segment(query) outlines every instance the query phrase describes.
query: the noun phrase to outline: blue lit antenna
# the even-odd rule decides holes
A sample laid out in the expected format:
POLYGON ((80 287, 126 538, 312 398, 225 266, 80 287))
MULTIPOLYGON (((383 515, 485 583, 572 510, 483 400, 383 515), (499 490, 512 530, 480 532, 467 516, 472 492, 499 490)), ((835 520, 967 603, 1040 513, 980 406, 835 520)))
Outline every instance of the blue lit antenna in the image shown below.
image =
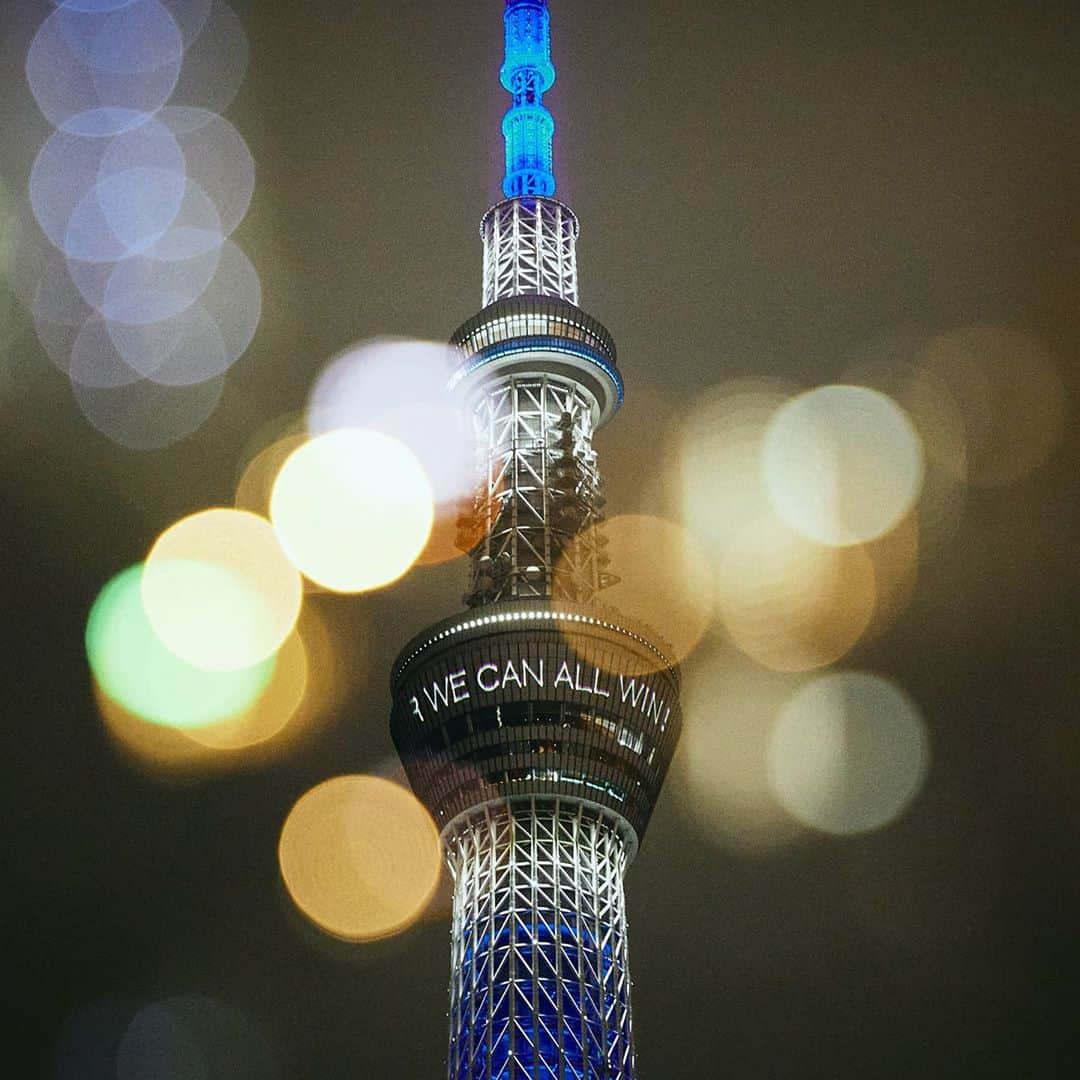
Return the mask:
POLYGON ((506 0, 505 23, 505 60, 500 72, 500 81, 514 99, 503 120, 502 129, 506 146, 506 171, 503 182, 503 193, 509 198, 525 195, 552 196, 556 187, 552 158, 552 143, 555 125, 552 115, 542 102, 542 95, 555 83, 555 70, 550 58, 550 21, 546 0, 506 0))

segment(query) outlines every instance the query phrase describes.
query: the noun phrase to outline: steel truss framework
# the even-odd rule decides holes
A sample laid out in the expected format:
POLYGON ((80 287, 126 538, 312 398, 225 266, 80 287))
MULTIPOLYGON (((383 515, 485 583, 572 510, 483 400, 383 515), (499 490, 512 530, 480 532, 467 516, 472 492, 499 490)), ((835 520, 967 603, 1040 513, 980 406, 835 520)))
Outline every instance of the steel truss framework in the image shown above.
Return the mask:
POLYGON ((465 599, 470 606, 507 599, 548 598, 587 602, 606 584, 601 482, 593 440, 592 401, 578 386, 552 375, 511 376, 487 385, 474 414, 483 481, 466 535, 484 537, 473 550, 471 588, 465 599))
POLYGON ((611 819, 575 800, 534 801, 485 807, 458 819, 444 834, 449 866, 455 881, 452 945, 450 1079, 462 1080, 630 1080, 634 1072, 623 877, 627 850, 611 819))
POLYGON ((522 197, 505 200, 492 207, 482 220, 481 227, 484 248, 483 271, 483 307, 501 298, 521 295, 556 296, 576 304, 578 293, 576 242, 579 231, 578 220, 570 209, 555 199, 537 197, 522 197))

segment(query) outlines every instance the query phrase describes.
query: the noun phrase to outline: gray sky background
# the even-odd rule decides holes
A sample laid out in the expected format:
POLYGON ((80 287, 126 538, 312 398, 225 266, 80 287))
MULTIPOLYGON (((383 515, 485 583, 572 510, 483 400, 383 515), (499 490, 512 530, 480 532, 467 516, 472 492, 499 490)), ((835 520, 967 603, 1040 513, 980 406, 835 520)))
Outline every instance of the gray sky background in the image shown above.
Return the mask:
MULTIPOLYGON (((104 996, 141 999, 191 991, 222 997, 259 1018, 289 1080, 440 1076, 444 1052, 449 925, 437 918, 379 946, 346 947, 317 936, 293 913, 277 878, 276 835, 291 804, 312 784, 342 772, 390 769, 388 665, 407 637, 460 605, 464 564, 422 570, 374 597, 318 601, 334 631, 353 641, 350 693, 339 722, 292 759, 187 788, 164 788, 128 769, 99 730, 81 646, 86 613, 98 589, 180 515, 230 501, 245 448, 280 417, 300 409, 320 364, 352 341, 384 333, 443 339, 480 306, 480 215, 497 198, 502 163, 501 8, 498 0, 282 3, 237 3, 251 42, 249 75, 228 116, 248 140, 258 168, 253 208, 236 236, 263 279, 263 322, 208 425, 184 444, 148 455, 118 449, 91 429, 29 335, 4 356, 0 384, 0 531, 5 603, 0 752, 6 823, 0 834, 6 1047, 19 1077, 44 1075, 58 1027, 73 1008, 104 996)), ((989 322, 1019 328, 1048 344, 1075 403, 1080 332, 1080 13, 1067 3, 621 2, 552 0, 558 194, 579 214, 581 305, 613 330, 628 391, 625 409, 598 441, 611 512, 667 512, 661 465, 682 413, 706 388, 738 375, 777 375, 808 386, 839 379, 854 360, 958 326, 989 322)), ((1075 663, 1077 444, 1073 409, 1063 443, 1046 466, 1013 487, 972 494, 949 547, 924 560, 915 602, 887 634, 855 652, 848 663, 895 677, 922 706, 935 746, 928 786, 905 818, 885 832, 847 841, 813 840, 766 857, 725 850, 706 840, 666 797, 627 881, 639 1074, 647 1080, 1057 1076, 1074 1022, 1063 995, 1075 966, 1080 762, 1075 663)), ((47 131, 21 79, 25 41, 0 39, 0 176, 17 192, 47 131)))

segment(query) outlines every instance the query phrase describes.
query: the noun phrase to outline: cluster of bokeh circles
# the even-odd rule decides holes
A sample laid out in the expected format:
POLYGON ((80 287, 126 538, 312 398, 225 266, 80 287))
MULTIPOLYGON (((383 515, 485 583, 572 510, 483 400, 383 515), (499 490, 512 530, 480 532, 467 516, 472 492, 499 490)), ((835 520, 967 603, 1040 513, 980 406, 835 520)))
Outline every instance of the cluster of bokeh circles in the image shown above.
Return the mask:
MULTIPOLYGON (((915 596, 921 559, 946 552, 960 522, 968 489, 1001 487, 1022 480, 1048 459, 1061 436, 1065 413, 1063 384, 1047 348, 1018 330, 980 324, 914 340, 901 336, 869 346, 840 383, 804 390, 780 379, 744 378, 721 384, 699 398, 680 428, 671 479, 685 533, 664 559, 674 569, 662 590, 670 610, 673 595, 687 612, 673 620, 651 610, 642 612, 664 627, 673 623, 693 630, 688 640, 675 642, 681 657, 704 641, 686 667, 684 704, 688 721, 677 761, 675 784, 691 820, 724 846, 769 852, 811 831, 839 836, 869 832, 899 819, 923 787, 930 763, 930 732, 915 702, 893 680, 842 663, 855 649, 889 630, 915 596)), ((642 593, 635 588, 623 600, 631 606, 642 593)))
MULTIPOLYGON (((100 592, 87 618, 86 647, 103 722, 122 750, 154 775, 181 779, 279 756, 320 730, 350 690, 337 676, 336 645, 309 593, 357 594, 387 586, 419 562, 442 562, 455 552, 446 531, 475 482, 474 448, 463 413, 444 398, 453 356, 445 345, 385 338, 363 344, 335 358, 315 382, 306 416, 279 424, 250 445, 236 485, 234 506, 205 508, 176 521, 156 538, 143 561, 120 571, 100 592)), ((301 798, 283 827, 279 856, 283 880, 300 909, 317 925, 345 940, 368 940, 399 932, 422 914, 438 884, 441 866, 437 833, 426 811, 402 785, 374 776, 342 776, 323 783, 301 798)))
MULTIPOLYGON (((954 535, 969 487, 1016 483, 1052 454, 1064 417, 1060 379, 1048 352, 1023 333, 993 327, 971 327, 934 337, 916 350, 888 350, 838 383, 805 390, 779 379, 736 379, 702 394, 681 420, 668 488, 679 504, 669 518, 634 513, 611 517, 603 527, 616 581, 601 601, 658 631, 684 670, 685 731, 672 781, 695 824, 726 845, 752 851, 772 851, 810 834, 857 835, 884 827, 904 814, 924 785, 931 761, 930 732, 914 700, 890 678, 843 663, 858 646, 886 633, 915 595, 921 560, 954 535), (1019 413, 1008 405, 1029 398, 1019 413)), ((112 736, 141 762, 172 776, 261 759, 293 746, 339 706, 347 689, 334 676, 334 650, 311 593, 357 594, 387 586, 416 566, 458 556, 453 526, 476 492, 475 445, 467 414, 444 393, 454 358, 443 344, 380 338, 348 350, 328 363, 313 385, 305 414, 276 423, 247 447, 231 506, 199 510, 162 531, 141 563, 123 570, 103 589, 88 618, 86 641, 102 715, 112 736)), ((426 812, 402 784, 374 775, 333 777, 302 795, 282 825, 278 856, 282 878, 298 909, 320 929, 354 943, 396 934, 419 919, 435 894, 440 872, 436 831, 426 812)))
POLYGON ((37 104, 55 129, 37 153, 29 179, 29 201, 39 234, 26 230, 16 257, 19 286, 46 354, 69 378, 80 409, 98 431, 132 449, 157 449, 187 436, 205 421, 219 401, 225 372, 246 351, 261 317, 261 289, 258 275, 244 252, 229 238, 245 216, 254 190, 254 162, 243 137, 221 114, 237 93, 247 68, 248 42, 238 16, 223 0, 56 0, 28 47, 26 77, 37 104))

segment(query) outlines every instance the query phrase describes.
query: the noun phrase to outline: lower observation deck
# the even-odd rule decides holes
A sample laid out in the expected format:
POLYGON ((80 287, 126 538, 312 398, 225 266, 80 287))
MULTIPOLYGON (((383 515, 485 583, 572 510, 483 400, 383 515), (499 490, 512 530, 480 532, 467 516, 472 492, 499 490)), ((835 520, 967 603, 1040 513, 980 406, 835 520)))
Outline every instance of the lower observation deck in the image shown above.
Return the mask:
POLYGON ((391 731, 412 786, 444 831, 458 816, 488 804, 536 798, 573 799, 603 809, 625 824, 624 834, 631 856, 643 835, 676 744, 681 724, 677 672, 659 649, 620 616, 561 604, 520 601, 482 606, 432 626, 405 647, 393 668, 391 731))

